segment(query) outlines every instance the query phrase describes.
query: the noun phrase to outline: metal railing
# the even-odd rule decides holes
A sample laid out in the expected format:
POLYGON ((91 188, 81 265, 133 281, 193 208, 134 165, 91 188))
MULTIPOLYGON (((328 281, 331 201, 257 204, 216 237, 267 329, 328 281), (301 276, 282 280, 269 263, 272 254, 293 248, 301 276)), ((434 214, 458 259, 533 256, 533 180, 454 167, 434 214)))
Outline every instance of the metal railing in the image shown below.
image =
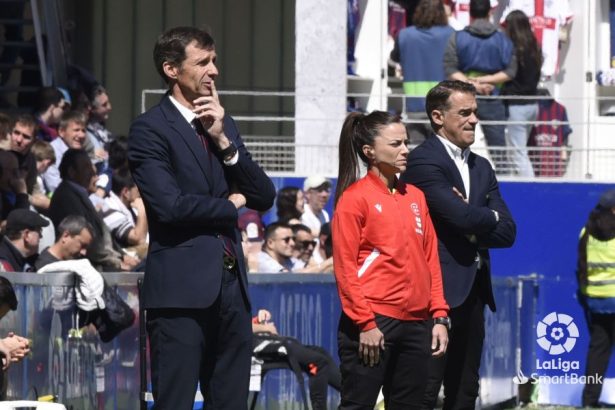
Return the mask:
MULTIPOLYGON (((615 144, 601 144, 593 131, 581 146, 578 142, 581 138, 576 139, 576 145, 528 147, 520 150, 513 147, 487 147, 479 127, 472 151, 490 160, 500 177, 513 180, 606 181, 613 181, 615 177, 615 144), (513 158, 521 150, 530 160, 534 176, 520 173, 513 158), (500 151, 502 156, 495 161, 491 161, 494 151, 500 151)), ((299 172, 298 157, 304 163, 320 164, 322 158, 337 159, 337 135, 329 136, 326 140, 332 143, 306 144, 302 142, 297 142, 294 135, 253 135, 244 133, 243 137, 250 152, 268 173, 294 174, 299 172)), ((507 125, 516 124, 551 125, 556 128, 566 125, 573 127, 608 127, 599 129, 602 136, 612 128, 615 133, 615 122, 608 116, 597 116, 591 122, 559 121, 480 121, 484 125, 507 125)), ((252 124, 266 122, 288 123, 316 121, 336 121, 341 126, 341 120, 336 118, 298 118, 293 115, 285 116, 263 115, 233 115, 236 122, 252 124)), ((288 98, 307 97, 291 92, 247 91, 219 91, 220 96, 272 98, 288 98)), ((154 102, 151 96, 163 94, 166 90, 142 90, 142 111, 154 102)), ((410 119, 402 113, 402 119, 406 124, 415 123, 429 124, 427 120, 410 119)), ((615 101, 615 97, 595 97, 601 102, 615 101)), ((399 98, 405 102, 405 95, 390 93, 388 98, 399 98)), ((348 96, 356 96, 366 97, 370 94, 356 93, 349 93, 348 96)), ((551 99, 550 95, 533 97, 538 100, 551 99)), ((528 99, 523 96, 507 97, 507 99, 528 99)))

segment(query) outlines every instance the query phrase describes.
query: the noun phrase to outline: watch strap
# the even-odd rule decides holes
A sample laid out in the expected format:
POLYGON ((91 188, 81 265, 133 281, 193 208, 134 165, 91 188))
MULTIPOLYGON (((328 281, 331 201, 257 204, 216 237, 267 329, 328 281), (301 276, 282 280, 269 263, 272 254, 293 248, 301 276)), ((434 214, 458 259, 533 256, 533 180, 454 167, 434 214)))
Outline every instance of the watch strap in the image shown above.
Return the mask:
POLYGON ((232 159, 232 157, 236 154, 237 150, 237 148, 232 141, 228 141, 230 142, 229 146, 224 149, 219 151, 219 155, 226 161, 232 159))

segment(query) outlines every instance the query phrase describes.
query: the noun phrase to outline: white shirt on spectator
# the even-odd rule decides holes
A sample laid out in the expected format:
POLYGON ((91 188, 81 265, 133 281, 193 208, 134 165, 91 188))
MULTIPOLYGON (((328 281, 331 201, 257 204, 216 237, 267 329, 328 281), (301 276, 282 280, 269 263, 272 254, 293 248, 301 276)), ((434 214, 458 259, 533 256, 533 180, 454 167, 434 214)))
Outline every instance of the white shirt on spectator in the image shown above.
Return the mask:
POLYGON ((258 273, 279 273, 292 272, 293 264, 290 258, 284 264, 281 264, 266 252, 262 250, 258 255, 258 273))
POLYGON ((48 192, 54 192, 61 182, 62 181, 60 176, 59 169, 60 164, 64 154, 70 148, 66 144, 62 139, 58 137, 50 143, 50 144, 54 151, 56 159, 55 163, 49 166, 49 167, 43 175, 43 180, 45 188, 48 192))
POLYGON ((135 221, 132 213, 115 193, 111 191, 108 197, 105 198, 105 202, 107 210, 102 214, 103 220, 113 235, 120 243, 125 245, 127 241, 127 237, 131 229, 135 228, 135 221))
POLYGON ((312 210, 307 203, 304 206, 304 212, 301 217, 301 223, 309 227, 315 237, 318 237, 322 224, 325 223, 330 222, 330 218, 328 212, 323 209, 318 216, 312 210))

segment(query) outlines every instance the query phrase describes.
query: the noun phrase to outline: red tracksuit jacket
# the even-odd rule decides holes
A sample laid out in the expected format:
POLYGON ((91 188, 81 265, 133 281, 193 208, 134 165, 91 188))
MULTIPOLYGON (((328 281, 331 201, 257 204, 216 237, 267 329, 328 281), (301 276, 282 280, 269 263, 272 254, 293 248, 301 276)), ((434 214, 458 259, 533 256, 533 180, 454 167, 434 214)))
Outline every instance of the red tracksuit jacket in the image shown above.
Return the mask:
POLYGON ((376 327, 375 313, 401 320, 424 320, 429 318, 446 316, 449 309, 443 295, 442 277, 437 250, 437 239, 423 193, 412 185, 399 182, 393 194, 378 177, 369 172, 366 176, 348 187, 337 204, 332 223, 334 270, 343 310, 358 326, 363 332, 376 327))

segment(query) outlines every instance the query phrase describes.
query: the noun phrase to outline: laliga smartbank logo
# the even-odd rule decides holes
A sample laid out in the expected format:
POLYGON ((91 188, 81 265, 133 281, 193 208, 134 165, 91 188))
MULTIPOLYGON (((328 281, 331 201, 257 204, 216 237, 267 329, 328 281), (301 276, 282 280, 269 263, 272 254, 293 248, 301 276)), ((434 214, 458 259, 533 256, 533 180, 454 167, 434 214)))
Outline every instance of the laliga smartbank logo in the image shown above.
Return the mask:
POLYGON ((579 331, 571 316, 564 314, 555 312, 551 312, 538 322, 536 329, 537 337, 537 342, 539 346, 550 354, 555 356, 572 351, 579 336, 579 331))
POLYGON ((535 384, 571 384, 602 383, 602 376, 594 375, 587 376, 578 374, 579 366, 579 360, 567 360, 560 356, 572 351, 579 337, 579 330, 572 317, 564 313, 551 312, 538 322, 536 328, 537 344, 549 354, 550 358, 542 360, 537 358, 535 367, 536 371, 526 376, 520 368, 513 380, 514 384, 524 384, 528 382, 535 384))

